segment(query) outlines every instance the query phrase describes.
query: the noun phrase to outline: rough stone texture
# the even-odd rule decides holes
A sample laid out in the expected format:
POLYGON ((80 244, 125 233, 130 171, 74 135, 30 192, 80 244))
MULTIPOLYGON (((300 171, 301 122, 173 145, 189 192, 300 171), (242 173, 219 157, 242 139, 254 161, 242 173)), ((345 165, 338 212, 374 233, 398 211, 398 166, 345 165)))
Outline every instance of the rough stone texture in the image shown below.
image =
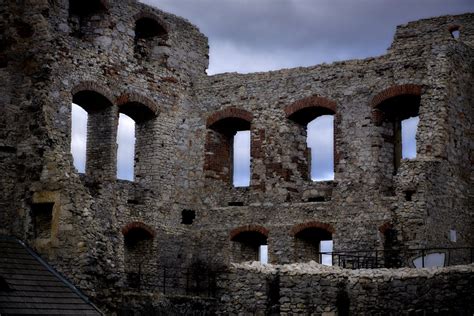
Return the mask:
POLYGON ((228 274, 220 280, 222 295, 217 314, 229 315, 242 313, 246 315, 267 315, 273 313, 284 315, 377 315, 470 315, 474 309, 474 273, 474 265, 432 269, 396 269, 348 270, 320 265, 314 262, 299 264, 266 266, 256 262, 249 264, 233 264, 228 274))
MULTIPOLYGON (((232 232, 242 227, 255 228, 267 238, 270 262, 281 265, 298 261, 296 231, 302 227, 323 229, 332 234, 335 250, 383 250, 387 244, 385 233, 390 226, 397 249, 473 246, 473 132, 474 15, 445 16, 411 23, 398 27, 392 45, 385 56, 262 73, 207 75, 208 45, 206 37, 187 21, 134 1, 93 1, 85 8, 81 1, 53 0, 4 2, 0 7, 0 173, 0 233, 18 237, 29 244, 103 307, 113 312, 121 309, 133 284, 133 275, 142 275, 140 290, 151 296, 162 291, 164 273, 183 288, 182 272, 219 270, 236 257, 232 232), (309 181, 309 161, 310 153, 306 145, 306 122, 320 114, 334 114, 335 181, 315 182, 309 181), (401 161, 395 174, 393 160, 396 138, 393 126, 396 100, 408 100, 408 109, 418 108, 417 159, 401 161), (128 114, 136 122, 135 181, 116 180, 118 113, 128 114), (237 189, 231 183, 231 135, 241 129, 251 129, 251 186, 237 189), (71 104, 74 100, 89 113, 86 174, 76 172, 70 152, 71 104), (50 225, 38 236, 34 212, 43 204, 52 204, 50 225), (192 223, 183 223, 182 210, 195 211, 192 223), (135 25, 148 25, 153 32, 135 32, 135 25), (447 239, 450 229, 457 230, 457 242, 447 239), (458 26, 462 34, 455 40, 449 32, 458 26)), ((255 299, 257 305, 264 301, 263 297, 255 299)), ((263 282, 267 275, 255 276, 263 282)))

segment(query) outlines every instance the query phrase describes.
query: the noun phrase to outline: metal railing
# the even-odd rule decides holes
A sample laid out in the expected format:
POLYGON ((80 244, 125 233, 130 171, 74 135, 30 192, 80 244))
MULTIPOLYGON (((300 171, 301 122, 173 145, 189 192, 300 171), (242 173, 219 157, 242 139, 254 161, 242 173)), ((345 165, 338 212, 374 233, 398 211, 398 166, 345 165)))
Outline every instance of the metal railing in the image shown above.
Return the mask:
POLYGON ((474 247, 458 247, 454 248, 442 247, 435 247, 431 248, 424 248, 410 249, 406 248, 389 250, 369 250, 347 251, 323 252, 318 253, 319 262, 327 262, 329 257, 332 264, 345 268, 354 269, 394 268, 408 267, 417 268, 421 268, 437 266, 449 266, 474 263, 474 247))
POLYGON ((137 272, 126 272, 126 284, 129 289, 140 291, 144 289, 148 290, 157 290, 168 295, 176 295, 195 296, 212 298, 216 296, 217 280, 218 275, 225 271, 207 270, 203 270, 197 271, 191 268, 187 268, 165 267, 161 266, 155 273, 142 273, 140 268, 137 272))

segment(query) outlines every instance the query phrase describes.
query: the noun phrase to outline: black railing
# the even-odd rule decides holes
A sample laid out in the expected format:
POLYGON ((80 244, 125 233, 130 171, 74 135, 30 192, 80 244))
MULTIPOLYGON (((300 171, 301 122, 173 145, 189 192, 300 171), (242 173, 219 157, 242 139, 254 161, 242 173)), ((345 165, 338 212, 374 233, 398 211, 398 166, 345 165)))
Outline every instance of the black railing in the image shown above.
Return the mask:
POLYGON ((224 271, 206 270, 197 271, 192 268, 161 267, 154 273, 142 273, 140 268, 137 272, 126 272, 127 282, 127 287, 138 291, 145 290, 157 290, 168 295, 180 295, 206 297, 213 298, 216 294, 217 276, 224 271))
POLYGON ((374 250, 368 251, 364 250, 354 251, 346 251, 322 252, 318 253, 320 263, 322 263, 330 261, 332 265, 336 265, 344 268, 355 269, 393 268, 408 267, 417 268, 421 268, 437 266, 449 266, 474 263, 474 247, 459 247, 455 248, 439 247, 437 248, 402 249, 382 250, 374 250))

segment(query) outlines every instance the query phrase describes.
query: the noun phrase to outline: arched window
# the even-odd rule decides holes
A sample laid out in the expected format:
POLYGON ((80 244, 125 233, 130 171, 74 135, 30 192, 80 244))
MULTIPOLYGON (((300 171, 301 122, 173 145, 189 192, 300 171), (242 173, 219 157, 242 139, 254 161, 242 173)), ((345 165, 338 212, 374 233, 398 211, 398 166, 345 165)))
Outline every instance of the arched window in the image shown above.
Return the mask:
POLYGON ((244 110, 233 108, 228 108, 210 115, 207 121, 207 128, 205 162, 205 169, 206 177, 220 180, 231 183, 235 186, 248 186, 250 183, 250 130, 252 117, 251 113, 244 110))
POLYGON ((87 132, 87 120, 88 115, 86 111, 78 105, 73 103, 71 110, 71 153, 73 157, 73 163, 75 167, 79 173, 85 173, 86 159, 87 132))
POLYGON ((115 173, 115 122, 112 104, 109 99, 97 92, 90 90, 81 90, 73 94, 72 107, 72 113, 71 117, 72 121, 71 150, 73 154, 74 164, 79 172, 84 172, 89 176, 97 178, 109 177, 115 173), (84 146, 85 141, 85 168, 83 164, 84 152, 80 149, 84 146), (87 124, 87 134, 84 136, 84 125, 87 124))
POLYGON ((117 160, 117 178, 129 180, 141 180, 150 174, 148 162, 153 159, 153 149, 154 131, 153 127, 154 119, 157 115, 157 109, 150 100, 146 100, 142 97, 130 95, 124 95, 119 98, 119 122, 117 138, 118 149, 117 160))
POLYGON ((135 121, 128 116, 124 114, 120 113, 119 118, 118 130, 117 135, 117 143, 118 147, 117 154, 117 178, 127 180, 134 181, 134 169, 135 147, 135 121))
POLYGON ((134 52, 137 59, 147 58, 153 55, 156 58, 162 59, 161 62, 166 62, 167 55, 163 52, 167 51, 158 48, 161 46, 167 46, 166 42, 168 39, 168 32, 162 24, 158 22, 156 18, 149 16, 151 17, 142 17, 137 20, 135 26, 135 36, 134 40, 135 44, 134 52))
POLYGON ((300 166, 299 170, 308 170, 301 175, 305 178, 308 178, 314 181, 334 180, 335 160, 335 131, 334 129, 336 109, 336 103, 323 97, 313 96, 298 101, 286 106, 285 111, 287 118, 294 122, 298 128, 299 134, 296 139, 300 141, 306 139, 306 151, 304 152, 299 148, 305 148, 296 143, 296 156, 300 159, 295 159, 300 166))
POLYGON ((310 222, 303 224, 297 225, 292 229, 291 234, 294 238, 294 256, 296 262, 306 262, 312 260, 327 265, 332 265, 332 258, 333 244, 332 237, 334 230, 330 225, 317 222, 310 222))
POLYGON ((124 264, 128 286, 135 288, 141 288, 147 280, 154 277, 150 275, 152 270, 154 254, 153 253, 153 241, 155 234, 153 230, 145 224, 138 222, 133 222, 124 227, 122 230, 124 237, 124 264))
POLYGON ((93 34, 93 30, 97 27, 101 20, 104 20, 103 15, 107 10, 104 0, 91 0, 87 1, 79 0, 69 0, 69 22, 71 29, 71 34, 72 36, 80 38, 87 34, 93 34), (99 16, 103 19, 93 19, 94 16, 99 16))
POLYGON ((421 87, 416 85, 404 85, 392 87, 380 93, 373 99, 372 104, 374 111, 375 124, 381 127, 381 134, 384 140, 382 151, 379 159, 394 175, 398 171, 402 158, 416 158, 416 135, 419 118, 419 111, 421 96, 421 87), (385 152, 391 153, 385 156, 385 152))
POLYGON ((267 243, 268 231, 264 228, 260 226, 249 225, 249 226, 240 227, 232 231, 230 235, 230 239, 232 242, 231 247, 232 261, 235 262, 258 261, 262 263, 268 263, 268 248, 267 243))

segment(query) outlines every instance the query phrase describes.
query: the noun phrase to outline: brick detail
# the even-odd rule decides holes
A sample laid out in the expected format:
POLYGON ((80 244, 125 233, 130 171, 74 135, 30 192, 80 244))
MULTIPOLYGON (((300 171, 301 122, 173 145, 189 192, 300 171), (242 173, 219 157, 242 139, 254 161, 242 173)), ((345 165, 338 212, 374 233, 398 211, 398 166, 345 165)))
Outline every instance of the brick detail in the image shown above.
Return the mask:
POLYGON ((333 234, 335 233, 335 230, 333 226, 329 224, 323 223, 316 221, 311 221, 304 223, 298 224, 292 227, 290 231, 290 235, 293 236, 297 235, 299 233, 304 230, 309 228, 313 228, 322 229, 333 234))
POLYGON ((324 97, 316 96, 312 96, 297 101, 291 104, 287 105, 284 109, 286 117, 289 117, 299 111, 304 109, 311 108, 324 108, 332 111, 335 115, 337 106, 336 102, 331 100, 324 97))
POLYGON ((141 222, 132 222, 122 227, 122 229, 121 230, 123 235, 126 236, 131 230, 135 230, 135 229, 144 231, 152 238, 156 237, 156 233, 152 228, 145 224, 141 222))
POLYGON ((252 113, 249 112, 245 110, 234 107, 230 107, 219 111, 215 112, 208 117, 206 123, 206 127, 208 128, 219 121, 226 118, 237 118, 246 121, 246 122, 251 123, 253 117, 252 113))
POLYGON ((407 84, 405 85, 401 85, 393 86, 384 90, 375 96, 370 103, 370 107, 374 108, 378 107, 382 103, 390 98, 402 95, 409 95, 420 96, 422 91, 422 86, 413 84, 407 84))
POLYGON ((114 94, 106 87, 94 81, 84 81, 82 82, 81 82, 77 85, 71 90, 71 94, 74 95, 79 92, 84 91, 92 91, 100 94, 106 98, 110 103, 111 104, 113 104, 113 100, 115 99, 114 94))
POLYGON ((385 223, 378 228, 379 231, 383 234, 385 234, 387 230, 392 229, 393 229, 393 224, 388 222, 386 223, 385 223))
POLYGON ((161 26, 166 32, 167 33, 169 33, 169 26, 165 23, 155 14, 150 10, 151 11, 145 11, 150 9, 151 8, 143 8, 145 9, 134 16, 134 20, 137 21, 144 18, 153 20, 161 26))
POLYGON ((121 95, 116 99, 116 103, 119 107, 130 104, 139 104, 144 106, 150 110, 157 117, 160 111, 159 107, 153 102, 153 101, 146 97, 135 93, 132 93, 128 92, 130 93, 125 93, 121 95))
POLYGON ((255 232, 263 235, 268 238, 269 233, 268 229, 262 226, 258 225, 246 225, 234 229, 230 232, 229 237, 230 235, 229 239, 232 240, 238 236, 240 234, 246 232, 255 232))

